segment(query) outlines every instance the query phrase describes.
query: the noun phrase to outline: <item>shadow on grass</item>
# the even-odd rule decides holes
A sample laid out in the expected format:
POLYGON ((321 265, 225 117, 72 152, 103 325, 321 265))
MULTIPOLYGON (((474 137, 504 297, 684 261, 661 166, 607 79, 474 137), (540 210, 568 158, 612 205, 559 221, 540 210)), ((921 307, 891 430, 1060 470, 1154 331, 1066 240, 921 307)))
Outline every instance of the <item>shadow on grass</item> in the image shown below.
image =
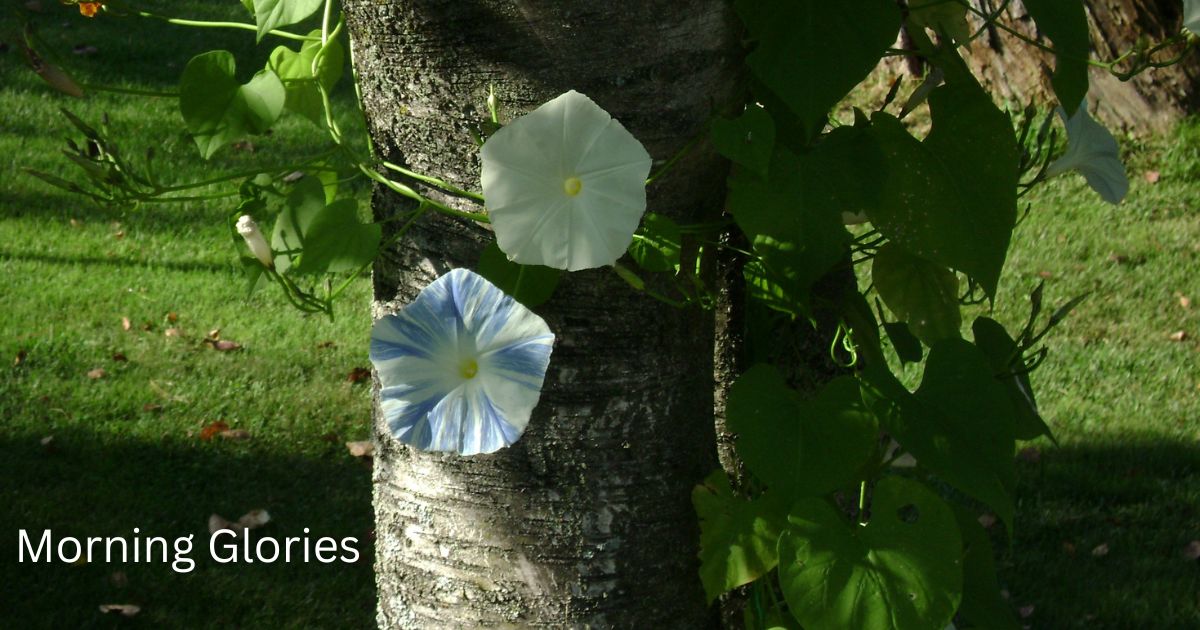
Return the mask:
POLYGON ((129 624, 150 627, 368 627, 375 623, 369 467, 349 458, 340 443, 310 457, 280 456, 267 446, 216 440, 137 442, 84 431, 56 432, 48 449, 32 434, 0 436, 0 503, 0 529, 6 541, 0 579, 4 591, 6 627, 103 627, 129 624), (357 563, 221 564, 210 558, 207 519, 213 512, 233 520, 251 509, 268 509, 273 521, 254 534, 273 538, 310 537, 354 538, 361 557, 357 563), (168 563, 105 563, 102 556, 89 564, 17 563, 18 529, 27 529, 35 540, 48 528, 57 542, 62 536, 134 537, 134 527, 146 534, 173 539, 193 534, 194 572, 176 574, 168 563), (98 605, 135 603, 143 609, 133 620, 101 616, 98 605))
POLYGON ((1139 440, 1116 444, 1082 445, 1043 449, 1040 463, 1021 463, 1014 548, 1000 559, 1002 582, 1006 583, 1016 607, 1033 605, 1033 612, 1024 622, 1035 628, 1200 628, 1200 565, 1184 555, 1189 542, 1200 538, 1200 445, 1139 440))
POLYGON ((61 256, 49 254, 22 252, 12 252, 0 247, 0 260, 8 259, 26 262, 37 262, 60 265, 71 265, 152 268, 185 272, 228 272, 234 268, 232 264, 224 264, 197 262, 175 262, 156 259, 150 260, 136 260, 125 258, 107 258, 91 256, 61 256))

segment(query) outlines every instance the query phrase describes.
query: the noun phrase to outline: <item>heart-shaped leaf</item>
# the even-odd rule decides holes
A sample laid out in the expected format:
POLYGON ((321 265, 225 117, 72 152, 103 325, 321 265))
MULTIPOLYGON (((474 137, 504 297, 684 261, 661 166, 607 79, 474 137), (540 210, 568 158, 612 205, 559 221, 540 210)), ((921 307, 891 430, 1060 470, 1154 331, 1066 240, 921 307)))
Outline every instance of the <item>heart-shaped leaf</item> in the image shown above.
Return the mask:
POLYGON ((953 512, 938 496, 917 482, 890 476, 875 485, 869 520, 864 526, 848 524, 827 502, 814 498, 801 499, 793 507, 779 542, 779 582, 789 609, 806 630, 908 630, 912 628, 944 628, 952 617, 962 596, 961 540, 953 512))
POLYGON ((267 68, 259 72, 246 84, 239 84, 235 78, 235 60, 230 52, 217 50, 195 56, 188 62, 180 81, 180 111, 203 157, 207 159, 223 146, 245 135, 265 132, 278 118, 282 111, 286 97, 285 88, 274 72, 267 68))

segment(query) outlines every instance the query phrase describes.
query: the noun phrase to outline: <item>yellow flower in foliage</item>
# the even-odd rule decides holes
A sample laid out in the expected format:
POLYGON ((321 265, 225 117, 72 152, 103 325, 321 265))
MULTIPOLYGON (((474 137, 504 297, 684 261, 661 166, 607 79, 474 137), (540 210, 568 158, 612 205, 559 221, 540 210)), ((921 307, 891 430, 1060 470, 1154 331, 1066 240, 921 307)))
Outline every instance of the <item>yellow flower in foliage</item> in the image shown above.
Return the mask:
POLYGON ((103 6, 103 2, 79 2, 78 6, 81 14, 89 18, 94 17, 103 6))

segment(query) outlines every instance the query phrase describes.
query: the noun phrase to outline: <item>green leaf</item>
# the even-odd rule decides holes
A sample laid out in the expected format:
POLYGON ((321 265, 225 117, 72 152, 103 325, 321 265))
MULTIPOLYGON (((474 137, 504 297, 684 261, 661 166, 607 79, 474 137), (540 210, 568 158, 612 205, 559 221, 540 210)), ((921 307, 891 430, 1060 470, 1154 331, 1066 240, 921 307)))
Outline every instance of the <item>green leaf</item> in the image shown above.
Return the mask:
POLYGON ((907 323, 902 322, 883 322, 883 327, 893 347, 902 363, 919 363, 924 355, 920 340, 912 333, 907 323))
POLYGON ((256 39, 260 42, 267 32, 285 26, 291 25, 301 21, 315 13, 323 4, 324 0, 253 0, 253 10, 258 30, 256 39))
POLYGON ((1023 4, 1036 23, 1039 31, 1051 39, 1056 55, 1056 66, 1052 81, 1052 85, 1061 105, 1070 117, 1085 99, 1088 89, 1088 60, 1090 49, 1090 40, 1084 4, 1081 0, 1025 0, 1023 4))
POLYGON ((203 157, 207 159, 226 144, 248 134, 265 132, 278 118, 283 108, 286 96, 285 88, 273 71, 265 69, 257 73, 248 83, 241 85, 234 79, 235 62, 231 53, 219 50, 197 55, 190 60, 180 79, 180 111, 203 157))
POLYGON ((909 0, 909 18, 913 25, 919 28, 929 28, 939 33, 943 33, 951 37, 954 42, 962 44, 968 41, 971 33, 966 19, 967 11, 967 6, 954 0, 909 0))
POLYGON ((785 525, 785 510, 763 496, 749 502, 733 496, 728 478, 724 471, 718 470, 708 476, 703 483, 695 487, 692 493, 692 502, 700 520, 700 573, 708 601, 712 601, 722 593, 757 579, 775 567, 777 563, 777 545, 780 532, 785 525))
POLYGON ((332 273, 354 271, 373 260, 377 255, 382 233, 381 226, 374 223, 364 224, 359 221, 356 201, 352 199, 340 199, 326 206, 313 218, 304 233, 304 248, 297 270, 302 273, 332 273))
POLYGON ((272 249, 276 252, 275 265, 278 273, 284 273, 297 261, 306 244, 306 236, 312 223, 326 206, 325 195, 320 181, 316 177, 306 176, 298 181, 286 197, 284 206, 274 225, 271 244, 272 249))
POLYGON ((842 209, 858 202, 846 195, 847 188, 838 185, 852 176, 841 171, 851 168, 849 154, 839 142, 826 142, 809 154, 798 156, 777 144, 770 167, 770 178, 763 179, 747 169, 735 172, 729 179, 729 206, 738 225, 754 245, 755 253, 762 257, 762 265, 753 273, 761 273, 766 282, 783 302, 783 310, 796 313, 807 309, 809 287, 847 256, 850 237, 841 220, 842 209))
POLYGON ((825 124, 829 110, 874 69, 885 50, 895 41, 901 23, 900 12, 893 0, 859 0, 852 5, 824 0, 738 0, 734 6, 758 45, 745 60, 753 74, 784 101, 799 118, 808 137, 814 137, 825 124))
POLYGON ((960 337, 961 318, 958 300, 958 279, 953 271, 909 253, 895 243, 889 242, 880 247, 872 263, 872 280, 882 300, 900 320, 907 322, 912 333, 931 347, 939 339, 960 337))
POLYGON ((533 308, 547 301, 553 294, 561 275, 560 270, 538 265, 523 265, 510 261, 499 248, 496 242, 492 241, 483 250, 478 265, 478 273, 519 302, 529 308, 533 308))
POLYGON ((962 537, 963 547, 963 596, 957 613, 973 627, 984 628, 991 630, 1018 630, 1021 626, 1013 613, 1012 606, 1002 598, 995 571, 993 547, 987 533, 972 513, 957 507, 954 512, 962 537))
POLYGON ((851 377, 841 377, 830 382, 812 399, 802 402, 773 367, 760 364, 753 367, 737 379, 730 392, 727 410, 727 424, 738 435, 736 450, 753 474, 767 485, 774 495, 788 497, 820 495, 857 480, 859 470, 873 449, 877 431, 877 420, 864 405, 857 383, 851 377))
POLYGON ((749 169, 764 179, 768 176, 769 167, 775 141, 775 127, 770 115, 760 107, 750 104, 740 117, 732 120, 720 118, 712 120, 711 137, 713 145, 719 153, 737 164, 749 169))
POLYGON ((637 264, 648 272, 664 272, 676 270, 679 266, 682 237, 680 229, 676 223, 667 217, 653 213, 648 213, 644 216, 641 230, 635 234, 628 251, 637 264))
POLYGON ((993 105, 989 97, 968 75, 967 81, 938 87, 930 95, 933 129, 923 143, 916 141, 896 118, 882 112, 873 115, 871 132, 887 157, 888 167, 882 191, 883 202, 867 210, 872 222, 883 233, 912 254, 966 273, 980 283, 989 296, 994 296, 1016 218, 1016 198, 1018 151, 1010 119, 993 105))
POLYGON ((789 609, 806 630, 909 630, 915 628, 943 629, 951 619, 962 597, 961 539, 953 512, 939 497, 917 482, 890 476, 876 485, 872 500, 870 521, 864 526, 850 525, 823 500, 812 498, 801 499, 793 507, 779 542, 779 582, 789 609))
POLYGON ((985 317, 979 317, 974 322, 972 327, 976 346, 983 352, 996 379, 1003 385, 1015 412, 1015 438, 1028 441, 1044 434, 1054 440, 1051 430, 1039 414, 1029 377, 1017 353, 1017 345, 1000 323, 985 317))
MULTIPOLYGON (((319 125, 323 125, 325 118, 323 101, 317 84, 318 80, 326 91, 331 91, 341 77, 344 64, 344 51, 339 39, 330 39, 314 73, 313 62, 321 48, 320 41, 308 41, 302 44, 298 52, 284 46, 275 47, 268 60, 268 67, 278 75, 286 90, 285 108, 300 115, 319 125)), ((313 31, 309 36, 319 36, 321 31, 313 31)))
POLYGON ((962 339, 948 339, 935 344, 930 351, 921 385, 915 394, 910 394, 884 366, 868 366, 862 374, 868 383, 863 396, 875 411, 885 429, 923 465, 952 485, 990 506, 1011 530, 1014 507, 1011 490, 1015 483, 1014 452, 1014 421, 1011 405, 1004 390, 993 377, 986 359, 974 345, 962 339))

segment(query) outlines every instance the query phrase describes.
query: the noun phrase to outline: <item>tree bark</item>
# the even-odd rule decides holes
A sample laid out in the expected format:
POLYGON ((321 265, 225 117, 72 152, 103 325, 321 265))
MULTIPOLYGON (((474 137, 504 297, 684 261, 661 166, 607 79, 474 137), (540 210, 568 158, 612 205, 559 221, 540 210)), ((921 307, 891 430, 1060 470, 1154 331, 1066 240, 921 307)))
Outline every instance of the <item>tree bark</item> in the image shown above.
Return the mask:
MULTIPOLYGON (((537 309, 558 336, 540 403, 522 440, 496 454, 469 458, 416 452, 393 440, 376 411, 375 510, 379 625, 390 628, 513 627, 710 627, 716 612, 705 605, 697 571, 698 526, 689 501, 690 488, 716 465, 713 423, 713 316, 698 309, 673 309, 632 290, 607 269, 565 274, 553 299, 537 309)), ((380 156, 478 191, 478 147, 471 136, 487 118, 486 97, 493 85, 502 105, 502 123, 572 88, 588 95, 625 125, 657 160, 670 157, 702 130, 708 115, 735 94, 740 63, 735 18, 723 0, 516 1, 346 0, 353 55, 374 148, 380 156)), ((488 235, 483 228, 441 215, 422 218, 402 243, 382 256, 374 271, 375 317, 408 303, 423 286, 452 267, 473 266, 488 235)), ((693 151, 649 191, 649 210, 686 221, 721 211, 726 166, 712 152, 693 151)), ((412 211, 409 201, 378 188, 373 203, 378 221, 412 211)), ((438 197, 450 205, 470 210, 458 199, 438 197)))
MULTIPOLYGON (((1200 56, 1193 53, 1179 64, 1165 68, 1148 70, 1129 81, 1122 82, 1103 68, 1091 67, 1089 99, 1096 116, 1110 128, 1136 133, 1169 131, 1173 124, 1185 116, 1200 110, 1200 56)), ((1054 64, 1053 56, 1004 32, 994 30, 974 42, 967 58, 976 74, 992 93, 1018 107, 1034 99, 1043 103, 1055 101, 1049 84, 1054 64)), ((1093 48, 1093 59, 1112 60, 1134 45, 1138 38, 1144 36, 1157 43, 1179 32, 1181 25, 1181 3, 1177 0, 1085 0, 1093 48)), ((1002 21, 1027 36, 1047 43, 1019 0, 1013 0, 1007 7, 1002 21)), ((989 13, 1001 0, 976 0, 974 4, 989 13)), ((980 20, 972 19, 973 28, 978 28, 980 20)))

